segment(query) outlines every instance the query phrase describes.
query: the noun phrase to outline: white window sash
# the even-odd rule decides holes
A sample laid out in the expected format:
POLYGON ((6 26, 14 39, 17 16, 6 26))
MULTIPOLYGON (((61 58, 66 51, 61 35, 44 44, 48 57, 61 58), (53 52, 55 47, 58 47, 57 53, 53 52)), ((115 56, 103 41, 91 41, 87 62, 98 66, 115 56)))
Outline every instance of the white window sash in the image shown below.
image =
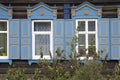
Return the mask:
MULTIPOLYGON (((78 26, 78 22, 81 21, 85 21, 85 31, 78 31, 78 33, 76 33, 77 38, 79 34, 85 34, 85 45, 78 45, 78 43, 76 43, 77 47, 76 45, 76 51, 78 54, 78 46, 85 46, 86 49, 88 49, 89 46, 90 46, 88 42, 88 35, 91 34, 95 34, 95 38, 96 44, 95 42, 96 52, 98 51, 98 44, 97 41, 98 41, 97 37, 98 39, 97 34, 97 19, 77 19, 76 22, 76 30, 78 26), (95 31, 88 31, 88 21, 95 21, 95 31)), ((84 55, 83 57, 78 58, 81 60, 85 59, 84 55)), ((86 54, 88 54, 88 50, 86 52, 86 54)), ((89 59, 92 59, 92 57, 89 57, 89 59)))
POLYGON ((0 56, 0 59, 8 59, 9 53, 9 36, 8 32, 9 28, 8 26, 9 26, 8 20, 0 20, 0 22, 7 22, 7 31, 0 31, 0 34, 4 33, 7 34, 7 56, 0 56))
POLYGON ((8 31, 0 31, 0 33, 8 33, 8 31))
POLYGON ((53 24, 52 20, 33 20, 32 23, 32 59, 50 59, 50 55, 44 55, 43 53, 43 58, 40 58, 40 55, 35 55, 35 35, 41 35, 46 34, 50 35, 50 49, 52 57, 53 55, 53 24), (34 22, 50 22, 51 24, 51 31, 34 31, 34 22))
POLYGON ((51 32, 34 32, 34 34, 51 34, 51 32))

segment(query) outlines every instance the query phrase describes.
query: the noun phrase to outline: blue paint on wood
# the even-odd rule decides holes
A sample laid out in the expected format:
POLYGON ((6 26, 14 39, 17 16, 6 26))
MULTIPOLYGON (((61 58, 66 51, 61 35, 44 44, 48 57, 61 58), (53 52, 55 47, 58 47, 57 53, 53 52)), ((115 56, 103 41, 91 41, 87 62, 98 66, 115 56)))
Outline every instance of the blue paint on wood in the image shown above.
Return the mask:
MULTIPOLYGON (((62 50, 64 49, 65 42, 64 35, 64 20, 60 19, 56 19, 58 20, 54 20, 53 33, 53 40, 54 38, 53 45, 53 56, 56 57, 56 52, 57 48, 61 48, 59 49, 62 50), (58 43, 58 41, 59 41, 59 42, 58 43)), ((63 54, 64 56, 64 53, 63 54)))
POLYGON ((110 29, 111 35, 110 33, 111 37, 111 41, 110 45, 111 49, 111 60, 120 60, 120 49, 119 51, 120 45, 120 40, 119 42, 120 33, 119 28, 120 30, 119 26, 120 28, 119 23, 119 19, 118 18, 114 18, 112 19, 111 17, 110 22, 110 27, 111 31, 110 29))
POLYGON ((32 45, 31 47, 32 43, 32 29, 31 25, 30 20, 24 19, 25 20, 21 20, 21 27, 20 25, 21 29, 20 27, 21 31, 21 54, 20 55, 22 60, 25 59, 23 60, 28 60, 32 58, 32 45))
POLYGON ((10 54, 9 58, 12 59, 20 59, 20 51, 21 53, 20 48, 20 33, 19 20, 15 19, 11 20, 10 21, 10 29, 9 27, 10 31, 10 43, 9 47, 10 51, 9 56, 10 54), (16 42, 13 42, 14 41, 16 42))
POLYGON ((12 7, 8 6, 10 7, 5 6, 1 4, 0 5, 0 19, 11 19, 13 17, 8 15, 8 13, 9 15, 8 10, 12 10, 12 7))
POLYGON ((65 51, 65 55, 68 60, 69 58, 69 57, 71 54, 71 48, 70 44, 72 40, 72 38, 73 38, 75 34, 74 33, 75 28, 74 27, 74 20, 70 19, 67 19, 63 22, 65 22, 65 49, 64 47, 65 51))
POLYGON ((73 6, 71 9, 75 11, 75 14, 71 17, 74 19, 81 19, 79 18, 84 19, 89 19, 89 18, 93 19, 101 17, 98 15, 98 9, 102 9, 102 6, 96 6, 88 2, 85 2, 77 6, 73 6))
POLYGON ((28 27, 28 23, 24 23, 23 26, 24 24, 24 30, 23 28, 24 32, 23 30, 23 35, 27 35, 28 33, 28 29, 29 31, 28 27))
POLYGON ((114 22, 113 25, 114 26, 113 29, 113 34, 119 34, 118 22, 114 22))
POLYGON ((109 29, 110 31, 109 21, 111 20, 107 19, 102 19, 102 18, 98 20, 98 24, 99 22, 98 27, 98 43, 99 41, 98 46, 99 51, 103 50, 101 51, 103 51, 102 58, 103 60, 105 56, 108 55, 108 59, 110 59, 111 54, 110 43, 111 42, 110 39, 110 34, 109 29))
POLYGON ((28 10, 32 11, 31 12, 31 16, 27 17, 30 19, 48 19, 46 20, 51 19, 56 19, 56 16, 54 14, 55 12, 54 11, 58 9, 56 7, 52 7, 48 5, 43 3, 40 3, 32 7, 28 7, 28 10))
POLYGON ((118 46, 114 46, 113 49, 113 54, 114 52, 113 56, 115 57, 119 57, 119 47, 118 46))
POLYGON ((70 4, 64 4, 64 19, 70 19, 70 4))

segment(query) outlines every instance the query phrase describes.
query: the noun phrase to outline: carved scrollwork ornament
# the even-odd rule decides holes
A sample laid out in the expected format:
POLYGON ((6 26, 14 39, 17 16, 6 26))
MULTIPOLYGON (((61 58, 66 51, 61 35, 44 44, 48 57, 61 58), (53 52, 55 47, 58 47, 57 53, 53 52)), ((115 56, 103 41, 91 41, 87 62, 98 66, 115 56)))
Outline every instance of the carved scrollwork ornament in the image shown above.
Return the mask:
POLYGON ((88 10, 84 10, 84 15, 88 15, 89 13, 89 11, 88 10))
POLYGON ((71 11, 71 15, 74 16, 75 16, 75 10, 73 8, 71 11))
POLYGON ((102 16, 102 9, 98 9, 98 15, 101 16, 102 16))
POLYGON ((46 13, 43 11, 41 11, 40 14, 42 16, 46 13))
POLYGON ((27 10, 27 15, 30 16, 31 16, 31 10, 27 10))
POLYGON ((120 8, 118 8, 117 11, 118 16, 120 16, 120 8))
POLYGON ((11 16, 12 16, 13 12, 12 9, 9 9, 8 11, 8 15, 11 16))
POLYGON ((57 16, 57 10, 54 10, 53 13, 54 16, 57 16))

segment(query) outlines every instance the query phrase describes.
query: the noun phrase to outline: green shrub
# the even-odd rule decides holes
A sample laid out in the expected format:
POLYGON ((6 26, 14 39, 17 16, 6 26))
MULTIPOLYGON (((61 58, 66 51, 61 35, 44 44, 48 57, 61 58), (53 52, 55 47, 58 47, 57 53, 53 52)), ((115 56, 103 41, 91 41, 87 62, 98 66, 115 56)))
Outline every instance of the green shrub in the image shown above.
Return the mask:
POLYGON ((8 80, 27 80, 27 76, 25 75, 24 70, 23 68, 18 68, 12 67, 14 68, 9 68, 7 72, 6 77, 8 80))

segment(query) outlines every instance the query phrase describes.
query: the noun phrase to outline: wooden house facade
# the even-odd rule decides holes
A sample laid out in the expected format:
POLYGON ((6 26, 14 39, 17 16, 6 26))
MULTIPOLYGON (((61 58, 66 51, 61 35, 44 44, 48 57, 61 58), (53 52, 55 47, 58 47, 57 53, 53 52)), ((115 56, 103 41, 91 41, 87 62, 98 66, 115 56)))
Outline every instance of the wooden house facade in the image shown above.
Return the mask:
MULTIPOLYGON (((104 50, 102 55, 100 55, 104 58, 108 53, 108 60, 115 60, 119 61, 120 59, 120 7, 118 3, 119 1, 108 1, 103 4, 104 1, 94 1, 90 0, 86 1, 82 1, 76 0, 75 2, 72 0, 67 1, 67 0, 62 2, 58 0, 55 2, 48 0, 48 2, 44 1, 36 0, 28 0, 22 1, 16 0, 8 1, 10 0, 5 1, 1 0, 0 9, 0 63, 7 63, 12 64, 13 61, 18 60, 23 61, 27 61, 29 65, 30 64, 35 63, 40 60, 45 59, 51 60, 50 53, 49 55, 50 51, 53 57, 56 57, 56 51, 59 47, 60 50, 64 50, 63 56, 67 59, 69 59, 68 56, 71 55, 71 46, 67 42, 71 42, 72 38, 76 36, 78 37, 81 44, 76 44, 75 49, 76 47, 76 52, 80 53, 79 52, 79 50, 89 47, 92 40, 94 37, 94 45, 92 45, 96 48, 96 52, 101 51, 99 50, 104 50), (43 51, 43 58, 40 57, 40 51, 41 47, 43 51), (80 23, 80 28, 77 33, 77 28, 80 23), (20 7, 15 4, 21 5, 20 7), (111 4, 113 3, 114 5, 111 4)), ((92 53, 88 50, 86 54, 90 55, 92 53)), ((86 57, 82 56, 78 59, 82 60, 86 57)), ((93 56, 89 57, 91 59, 92 57, 93 56)))

